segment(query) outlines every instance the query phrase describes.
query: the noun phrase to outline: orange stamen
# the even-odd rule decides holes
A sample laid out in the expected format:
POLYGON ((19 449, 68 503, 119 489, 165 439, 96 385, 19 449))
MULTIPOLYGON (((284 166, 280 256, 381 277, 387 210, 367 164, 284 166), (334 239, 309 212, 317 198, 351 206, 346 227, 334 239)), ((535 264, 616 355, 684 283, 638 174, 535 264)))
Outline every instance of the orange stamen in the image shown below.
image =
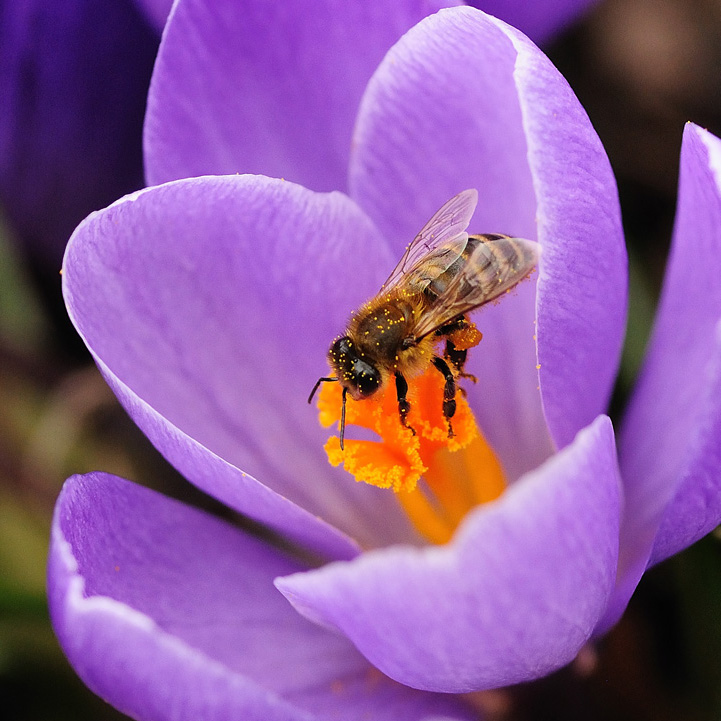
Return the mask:
MULTIPOLYGON (((442 404, 444 380, 435 368, 430 368, 420 376, 410 380, 408 398, 412 406, 406 421, 415 429, 416 434, 401 424, 394 384, 389 383, 373 397, 362 401, 347 399, 345 448, 341 451, 338 436, 331 437, 324 445, 329 461, 334 467, 340 464, 359 481, 394 490, 399 502, 418 531, 431 542, 442 543, 449 540, 458 524, 472 507, 498 497, 505 487, 503 472, 497 459, 478 428, 473 415, 462 393, 458 392, 456 412, 452 419, 453 436, 449 437, 448 424, 442 413, 442 404), (380 440, 357 440, 347 437, 352 433, 351 426, 363 427, 376 434, 380 440)), ((343 393, 340 384, 326 383, 320 391, 318 405, 321 424, 326 427, 339 423, 343 393)))

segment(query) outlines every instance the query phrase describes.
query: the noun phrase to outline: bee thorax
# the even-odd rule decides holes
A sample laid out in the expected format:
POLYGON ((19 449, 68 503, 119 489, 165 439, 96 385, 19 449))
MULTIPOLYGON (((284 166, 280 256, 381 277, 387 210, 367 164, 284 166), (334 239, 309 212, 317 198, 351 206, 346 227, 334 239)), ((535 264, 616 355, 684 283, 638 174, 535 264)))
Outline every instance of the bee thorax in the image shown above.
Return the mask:
POLYGON ((358 314, 353 320, 349 329, 349 334, 357 344, 360 353, 377 361, 383 365, 392 364, 399 352, 404 346, 404 341, 408 336, 413 323, 413 308, 406 300, 390 297, 368 307, 366 312, 358 314))

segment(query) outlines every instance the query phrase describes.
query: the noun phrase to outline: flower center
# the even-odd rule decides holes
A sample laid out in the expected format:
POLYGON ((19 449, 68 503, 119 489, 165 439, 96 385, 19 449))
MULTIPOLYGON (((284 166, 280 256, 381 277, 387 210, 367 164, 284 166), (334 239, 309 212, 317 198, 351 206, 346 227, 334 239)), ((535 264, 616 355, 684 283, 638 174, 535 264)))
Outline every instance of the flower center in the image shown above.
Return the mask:
MULTIPOLYGON (((347 430, 342 451, 338 436, 331 437, 324 446, 330 463, 335 466, 341 465, 359 481, 395 491, 399 502, 418 531, 432 543, 443 543, 449 540, 461 520, 472 507, 497 498, 505 488, 504 476, 497 458, 481 433, 466 400, 460 391, 456 394, 457 408, 452 420, 453 436, 449 438, 448 423, 442 412, 444 379, 432 365, 423 374, 409 381, 408 397, 412 407, 406 419, 415 432, 401 425, 394 383, 388 383, 369 399, 357 401, 347 398, 346 426, 357 426, 374 432, 380 440, 357 440, 349 438, 347 430)), ((340 423, 342 404, 342 390, 339 383, 325 383, 321 390, 318 402, 320 423, 325 427, 340 423)))

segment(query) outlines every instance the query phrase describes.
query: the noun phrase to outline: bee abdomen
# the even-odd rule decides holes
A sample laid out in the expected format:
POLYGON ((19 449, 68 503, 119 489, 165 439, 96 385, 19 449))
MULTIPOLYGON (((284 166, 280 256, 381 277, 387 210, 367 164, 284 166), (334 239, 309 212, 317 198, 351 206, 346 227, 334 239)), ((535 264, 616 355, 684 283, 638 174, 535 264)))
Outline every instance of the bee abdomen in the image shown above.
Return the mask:
POLYGON ((471 235, 466 251, 469 253, 467 262, 473 269, 474 274, 482 280, 490 297, 498 296, 516 284, 533 270, 538 261, 538 245, 530 241, 498 234, 471 235))

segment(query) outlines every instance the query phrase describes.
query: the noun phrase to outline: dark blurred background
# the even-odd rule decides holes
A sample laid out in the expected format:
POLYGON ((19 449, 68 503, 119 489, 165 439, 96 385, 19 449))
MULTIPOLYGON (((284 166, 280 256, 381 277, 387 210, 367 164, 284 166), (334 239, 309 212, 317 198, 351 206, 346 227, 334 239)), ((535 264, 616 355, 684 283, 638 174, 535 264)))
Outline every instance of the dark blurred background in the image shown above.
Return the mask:
MULTIPOLYGON (((54 249, 16 226, 7 200, 0 216, 0 627, 0 710, 11 721, 124 718, 89 692, 69 668, 51 632, 45 597, 45 559, 53 504, 65 476, 97 469, 107 470, 207 508, 211 503, 173 472, 128 419, 97 372, 64 314, 58 273, 64 238, 58 238, 54 249)), ((639 365, 660 288, 673 226, 680 146, 684 124, 688 119, 721 136, 721 0, 605 0, 545 48, 583 103, 606 148, 618 180, 630 260, 631 302, 626 351, 611 411, 617 424, 639 365)), ((492 720, 619 719, 623 721, 708 721, 721 718, 721 536, 713 534, 646 575, 621 622, 595 649, 584 652, 575 664, 547 679, 514 689, 483 694, 478 698, 492 720)), ((102 189, 94 207, 100 207, 140 185, 140 133, 144 97, 160 32, 147 18, 122 11, 140 40, 134 49, 137 92, 123 100, 134 116, 122 153, 137 160, 117 187, 102 189)), ((116 55, 108 58, 108 73, 118 65, 116 55)), ((98 168, 107 167, 107 157, 94 158, 98 168)), ((103 106, 103 97, 91 97, 88 102, 103 106)), ((0 27, 7 7, 0 2, 0 27)), ((111 53, 126 52, 121 42, 111 53)), ((63 143, 72 152, 72 136, 63 143)))

